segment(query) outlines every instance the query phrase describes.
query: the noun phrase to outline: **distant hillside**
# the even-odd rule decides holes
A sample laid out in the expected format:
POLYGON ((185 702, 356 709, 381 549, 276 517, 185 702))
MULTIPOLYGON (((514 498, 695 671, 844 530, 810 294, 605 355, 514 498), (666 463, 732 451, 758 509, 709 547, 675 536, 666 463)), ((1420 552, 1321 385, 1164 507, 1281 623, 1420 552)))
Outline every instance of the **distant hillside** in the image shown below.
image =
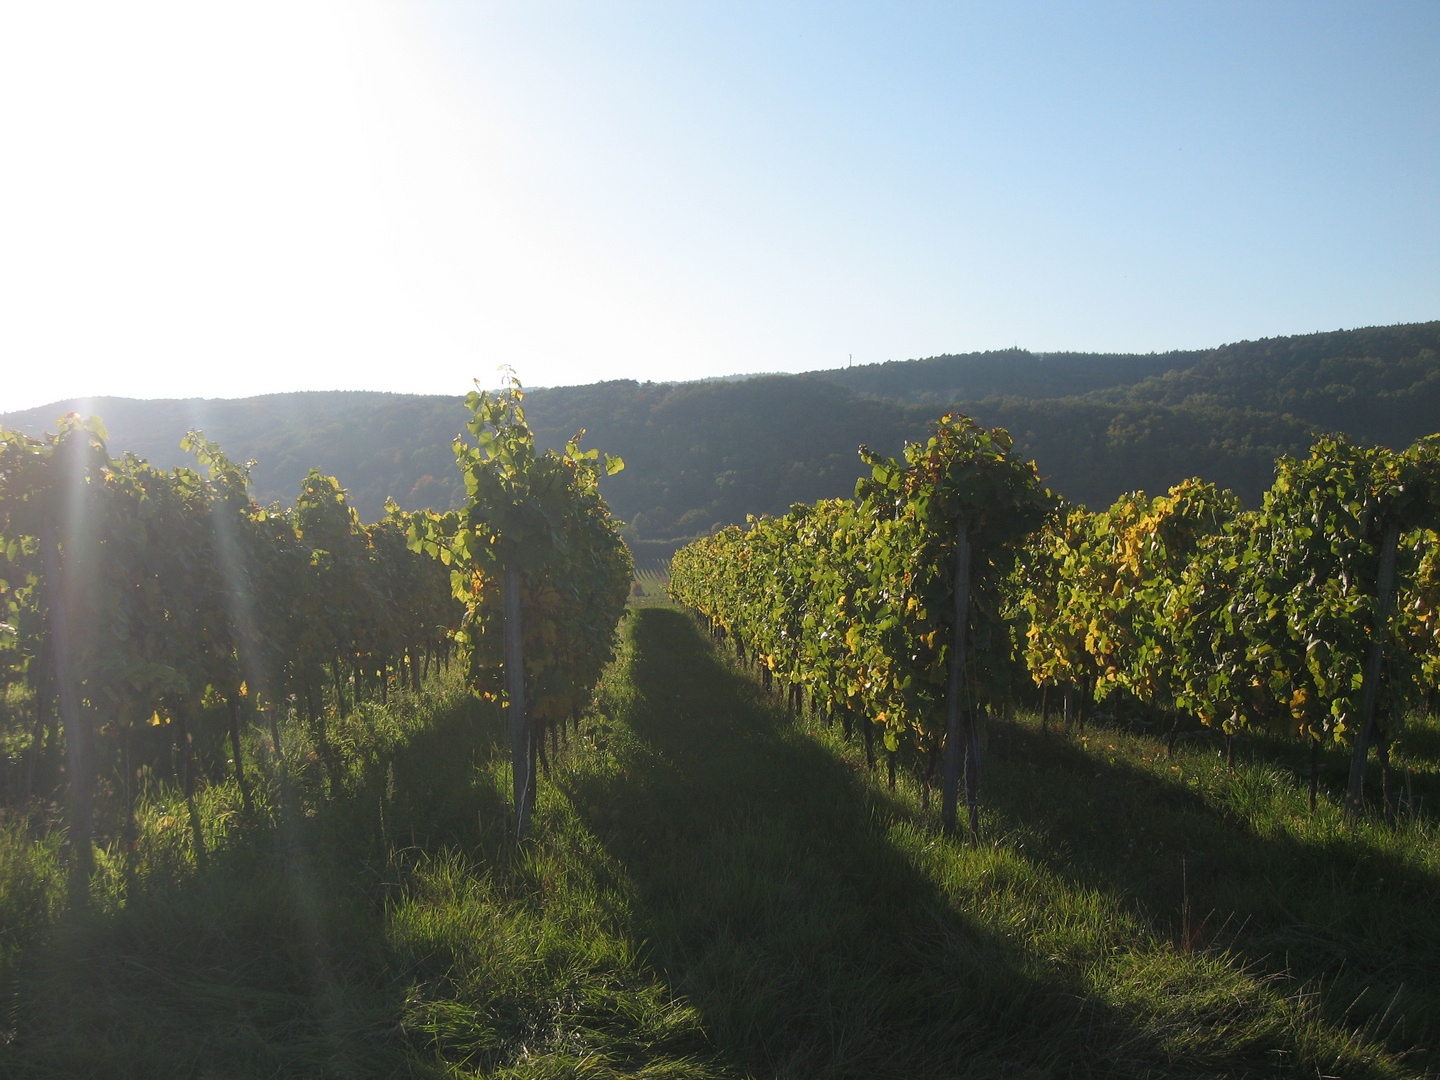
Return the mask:
POLYGON ((103 418, 112 454, 130 451, 162 467, 194 463, 178 446, 189 429, 200 428, 238 460, 255 459, 254 492, 259 502, 292 502, 302 477, 313 466, 342 479, 367 521, 382 516, 387 495, 417 505, 449 505, 453 489, 462 490, 449 445, 469 417, 459 398, 347 391, 280 394, 241 399, 189 399, 143 400, 104 397, 63 402, 0 416, 0 424, 32 434, 55 429, 57 418, 71 410, 103 418))
MULTIPOLYGON (((935 410, 859 397, 849 390, 799 377, 781 376, 731 382, 660 384, 623 381, 532 391, 526 397, 527 416, 541 444, 558 449, 581 428, 589 429, 584 443, 625 457, 627 470, 604 482, 604 493, 617 514, 652 535, 672 535, 671 530, 707 531, 716 521, 742 520, 747 512, 781 509, 793 501, 850 493, 859 470, 856 448, 863 440, 897 453, 905 438, 919 437, 935 410)), ((54 429, 57 417, 72 410, 103 417, 114 453, 127 449, 163 466, 188 463, 178 443, 189 428, 200 427, 236 458, 255 458, 254 491, 259 502, 291 501, 307 468, 314 466, 339 477, 366 519, 381 516, 387 495, 408 507, 456 505, 464 490, 449 447, 469 416, 459 398, 340 392, 273 395, 246 399, 143 401, 115 398, 69 401, 0 417, 0 423, 31 433, 54 429)))
POLYGON ((1387 444, 1407 444, 1417 437, 1440 430, 1440 322, 1262 340, 1224 346, 1196 356, 1193 363, 1175 366, 1135 383, 1106 390, 1094 396, 1129 406, 1159 405, 1204 410, 1220 408, 1254 410, 1293 417, 1323 430, 1345 430, 1358 439, 1387 444))
POLYGON ((811 373, 816 377, 867 395, 913 402, 944 403, 1002 398, 1044 399, 1077 397, 1135 408, 1155 405, 1204 411, 1218 407, 1287 416, 1326 430, 1346 430, 1356 437, 1378 442, 1397 437, 1407 442, 1440 426, 1440 321, 1247 341, 1207 350, 1148 355, 1051 353, 1035 354, 1021 350, 943 356, 811 373))
MULTIPOLYGON (((557 448, 583 426, 587 444, 625 457, 628 469, 603 484, 613 509, 644 539, 691 535, 754 513, 781 511, 792 502, 850 493, 859 474, 858 443, 893 454, 947 408, 969 413, 985 424, 1009 429, 1055 489, 1075 500, 1098 506, 1133 488, 1157 490, 1196 473, 1233 489, 1252 506, 1270 481, 1276 455, 1304 451, 1314 430, 1343 430, 1365 440, 1400 446, 1440 428, 1440 322, 1242 342, 1204 351, 1145 356, 1005 352, 938 357, 798 375, 670 384, 621 381, 532 391, 526 409, 541 442, 557 448)), ((131 450, 161 465, 181 464, 180 437, 198 426, 236 457, 256 459, 255 492, 259 501, 290 500, 312 464, 340 478, 366 519, 379 517, 390 494, 407 507, 454 505, 463 491, 449 448, 468 416, 458 398, 351 392, 286 394, 234 400, 140 401, 116 398, 71 402, 0 416, 0 423, 32 433, 54 428, 57 416, 72 410, 100 414, 109 429, 112 451, 131 450)))
POLYGON ((1037 354, 1019 348, 989 352, 941 356, 811 372, 812 376, 867 395, 921 403, 945 403, 1003 397, 1042 399, 1081 396, 1100 390, 1131 385, 1176 368, 1188 366, 1204 353, 1174 353, 1156 355, 1055 353, 1037 354))

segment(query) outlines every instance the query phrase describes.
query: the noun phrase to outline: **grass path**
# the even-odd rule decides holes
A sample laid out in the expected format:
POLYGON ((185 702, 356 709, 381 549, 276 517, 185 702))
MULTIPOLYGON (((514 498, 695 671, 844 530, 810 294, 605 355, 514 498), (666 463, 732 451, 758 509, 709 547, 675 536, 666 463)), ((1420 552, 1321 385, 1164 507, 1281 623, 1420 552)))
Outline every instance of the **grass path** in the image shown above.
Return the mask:
MULTIPOLYGON (((542 790, 535 834, 518 852, 507 842, 499 716, 456 691, 417 706, 376 751, 374 720, 350 730, 351 764, 336 796, 293 777, 285 811, 230 827, 205 866, 154 874, 84 915, 54 916, 20 941, 0 992, 0 1076, 1022 1077, 1433 1076, 1440 998, 1440 889, 1433 831, 1344 830, 1326 814, 1309 820, 1293 777, 1257 763, 1230 774, 1197 749, 1165 762, 1150 739, 1100 729, 1083 738, 1045 736, 1027 722, 994 726, 985 765, 986 844, 971 849, 937 838, 906 775, 894 792, 832 728, 791 721, 674 609, 636 608, 581 739, 571 739, 542 790)), ((0 869, 0 912, 17 911, 21 874, 0 869)), ((205 812, 233 823, 234 810, 217 791, 205 812)), ((42 844, 27 879, 45 882, 42 844)))
POLYGON ((1044 738, 1032 725, 996 725, 986 766, 987 844, 972 850, 937 839, 911 785, 892 795, 836 732, 786 721, 748 678, 738 677, 676 612, 653 610, 637 619, 630 641, 630 695, 615 703, 627 722, 609 751, 613 766, 581 768, 566 789, 634 886, 631 935, 648 942, 657 965, 697 1011, 714 1042, 757 1076, 1155 1075, 1406 1074, 1407 1068, 1376 1043, 1381 1030, 1398 1049, 1433 1033, 1437 964, 1434 860, 1370 844, 1287 834, 1302 793, 1276 771, 1250 767, 1231 778, 1199 752, 1162 764, 1153 741, 1100 731, 1080 739, 1044 738), (1385 1013, 1400 986, 1408 1032, 1385 1013), (1365 863, 1381 864, 1390 886, 1370 888, 1365 863))

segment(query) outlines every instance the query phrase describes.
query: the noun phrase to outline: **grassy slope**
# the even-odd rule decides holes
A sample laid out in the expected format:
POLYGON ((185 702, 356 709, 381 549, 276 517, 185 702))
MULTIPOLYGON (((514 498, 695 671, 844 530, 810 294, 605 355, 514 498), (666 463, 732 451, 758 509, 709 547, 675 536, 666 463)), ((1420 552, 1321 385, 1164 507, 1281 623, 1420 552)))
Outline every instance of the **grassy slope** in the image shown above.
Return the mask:
POLYGON ((834 729, 789 721, 674 610, 638 608, 583 738, 562 752, 555 783, 543 786, 537 834, 520 853, 506 844, 498 717, 456 694, 352 721, 350 767, 335 797, 297 735, 285 812, 242 820, 227 789, 212 789, 203 808, 213 853, 202 871, 186 863, 172 807, 146 811, 145 886, 110 872, 89 916, 57 916, 47 904, 47 847, 0 849, 0 915, 13 930, 0 1039, 0 1072, 18 1076, 1006 1076, 1424 1075, 1437 1067, 1433 1047, 1440 1013, 1440 856, 1429 824, 1344 831, 1329 802, 1312 822, 1293 776, 1263 762, 1226 773, 1211 751, 1190 747, 1166 762, 1153 739, 1097 728, 1083 736, 1042 735, 1033 723, 995 724, 986 761, 986 843, 974 850, 936 838, 905 775, 893 794, 834 729))

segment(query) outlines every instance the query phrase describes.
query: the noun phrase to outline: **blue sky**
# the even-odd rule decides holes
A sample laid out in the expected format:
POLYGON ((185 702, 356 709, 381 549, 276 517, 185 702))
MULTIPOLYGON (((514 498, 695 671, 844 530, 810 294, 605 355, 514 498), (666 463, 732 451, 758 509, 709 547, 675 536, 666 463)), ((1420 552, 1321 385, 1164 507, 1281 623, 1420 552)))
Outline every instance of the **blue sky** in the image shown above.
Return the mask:
POLYGON ((187 4, 16 6, 0 18, 0 130, 19 166, 0 188, 0 343, 0 411, 83 394, 232 396, 281 390, 346 388, 458 393, 507 362, 536 385, 815 368, 992 348, 1156 351, 1283 334, 1440 317, 1440 63, 1440 4, 1205 4, 349 3, 300 0, 205 9, 187 4))

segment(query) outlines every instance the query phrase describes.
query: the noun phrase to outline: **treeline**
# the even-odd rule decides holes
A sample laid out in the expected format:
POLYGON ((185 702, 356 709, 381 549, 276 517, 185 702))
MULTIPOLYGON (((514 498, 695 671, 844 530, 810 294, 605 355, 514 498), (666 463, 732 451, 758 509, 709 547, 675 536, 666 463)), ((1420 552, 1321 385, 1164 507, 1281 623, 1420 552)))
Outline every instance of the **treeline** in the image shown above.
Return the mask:
POLYGON ((1202 412, 1219 408, 1291 417, 1324 430, 1343 430, 1365 441, 1386 442, 1398 435, 1401 446, 1429 431, 1433 424, 1440 367, 1440 321, 1242 341, 1211 349, 1148 354, 1033 353, 1018 349, 875 364, 813 373, 817 377, 870 396, 932 406, 999 399, 1086 399, 1140 409, 1156 405, 1202 412))
MULTIPOLYGON (((922 438, 932 417, 949 408, 1008 430, 1054 491, 1086 505, 1106 505, 1128 490, 1160 491, 1197 473, 1235 492, 1248 507, 1258 507, 1279 455, 1305 453, 1316 431, 1346 431, 1352 438, 1400 449, 1432 430, 1440 408, 1440 322, 1249 341, 1208 350, 1147 356, 1006 352, 941 357, 733 382, 662 384, 621 381, 535 390, 526 398, 538 445, 559 451, 580 427, 632 464, 606 485, 606 498, 637 541, 692 537, 760 512, 783 513, 791 503, 848 495, 862 472, 853 452, 861 442, 895 455, 906 440, 922 438)), ((252 477, 260 502, 290 498, 310 465, 341 478, 364 519, 379 517, 390 494, 406 509, 464 505, 463 478, 453 469, 448 445, 468 419, 458 398, 341 392, 279 395, 234 401, 135 402, 118 399, 58 405, 0 418, 1 422, 37 435, 68 409, 102 410, 118 441, 160 465, 180 464, 174 448, 186 429, 200 426, 236 453, 260 461, 252 477)))
POLYGON ((1299 737, 1313 749, 1338 742, 1354 751, 1348 809, 1360 811, 1368 748, 1380 749, 1386 814, 1394 812, 1385 751, 1398 723, 1440 682, 1440 549, 1440 436, 1421 440, 1403 452, 1357 446, 1342 438, 1319 438, 1305 458, 1283 458, 1261 508, 1246 512, 1232 493, 1200 480, 1187 480, 1156 499, 1135 493, 1096 514, 1054 499, 1002 430, 988 431, 965 417, 945 417, 927 443, 910 444, 899 461, 862 451, 871 472, 850 500, 823 501, 722 531, 679 551, 672 564, 672 595, 709 619, 716 632, 759 661, 766 680, 779 679, 830 717, 862 729, 871 758, 877 737, 892 754, 906 742, 917 752, 927 793, 943 749, 946 759, 944 817, 951 827, 962 760, 974 818, 976 714, 1008 707, 1041 687, 1046 714, 1055 690, 1070 724, 1084 703, 1120 696, 1177 724, 1183 715, 1227 732, 1260 729, 1299 737))
POLYGON ((460 395, 415 395, 352 391, 285 393, 238 399, 178 399, 142 400, 114 397, 75 399, 0 416, 0 425, 37 437, 54 430, 59 416, 71 413, 103 416, 111 443, 165 469, 192 463, 179 444, 187 430, 202 430, 236 459, 254 462, 249 474, 252 495, 261 506, 276 502, 290 506, 304 477, 311 468, 338 478, 363 522, 385 517, 385 500, 393 498, 407 509, 459 507, 464 497, 464 483, 454 467, 450 444, 469 419, 460 395))

